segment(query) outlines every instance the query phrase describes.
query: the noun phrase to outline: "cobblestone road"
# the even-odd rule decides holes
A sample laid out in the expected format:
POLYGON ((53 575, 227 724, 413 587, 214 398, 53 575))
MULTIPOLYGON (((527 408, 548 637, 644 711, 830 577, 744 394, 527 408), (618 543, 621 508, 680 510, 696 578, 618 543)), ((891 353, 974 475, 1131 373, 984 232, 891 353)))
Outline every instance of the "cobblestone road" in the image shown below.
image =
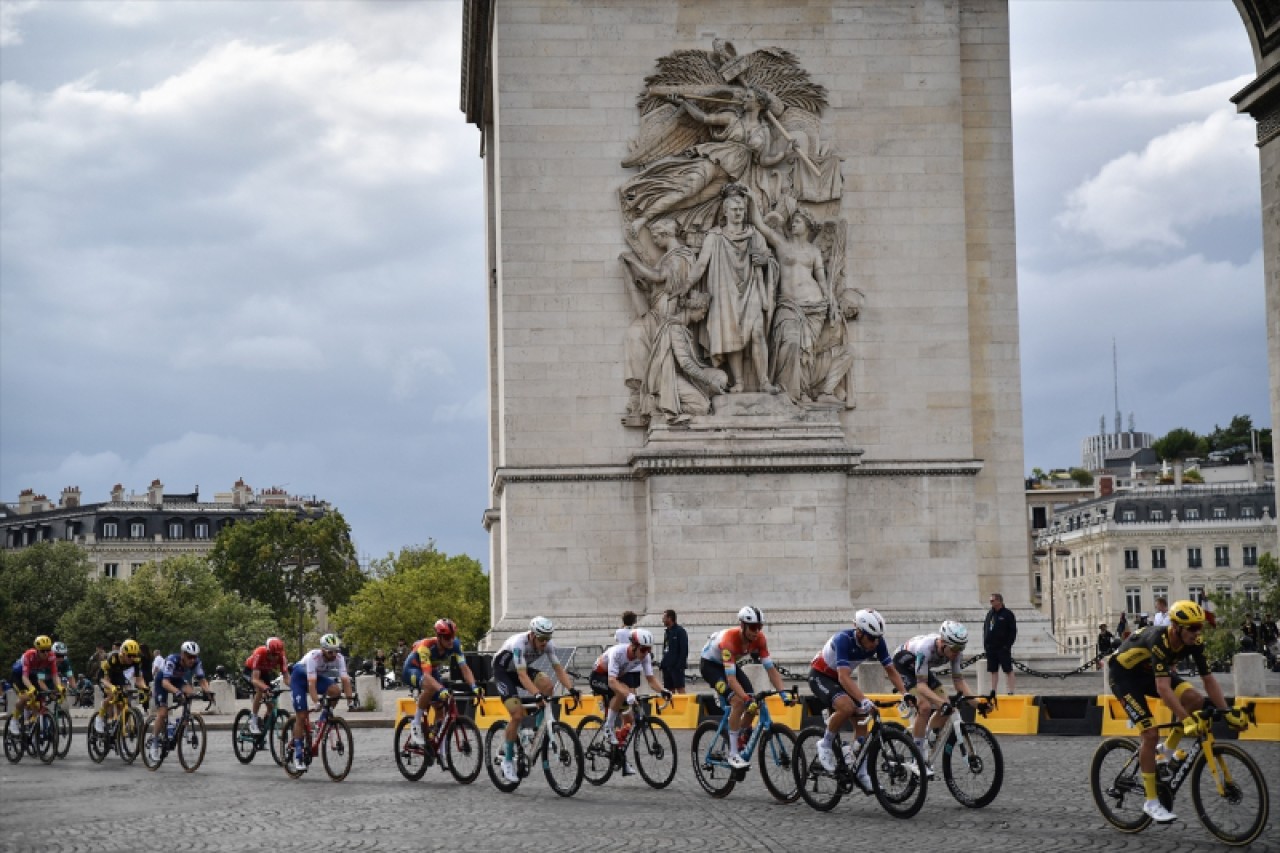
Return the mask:
MULTIPOLYGON (((705 850, 718 848, 778 851, 846 851, 912 849, 1052 851, 1222 851, 1195 818, 1186 790, 1175 805, 1182 818, 1170 828, 1154 826, 1136 837, 1119 834, 1104 823, 1091 802, 1086 776, 1097 738, 1001 737, 1007 770, 1001 796, 985 810, 968 810, 955 803, 941 783, 931 788, 924 810, 910 823, 889 818, 870 797, 843 801, 831 813, 817 813, 804 804, 778 805, 766 793, 756 769, 726 800, 711 800, 698 786, 688 763, 689 732, 676 733, 681 751, 678 778, 667 790, 653 791, 637 778, 613 779, 599 789, 586 784, 571 800, 557 797, 537 774, 512 794, 497 793, 484 774, 472 786, 461 786, 434 769, 416 784, 400 777, 391 755, 390 729, 356 729, 356 761, 347 781, 332 784, 317 767, 302 780, 291 781, 261 753, 252 765, 242 766, 233 758, 229 731, 213 731, 204 765, 194 774, 183 773, 172 756, 158 772, 123 766, 113 754, 101 766, 89 762, 82 733, 78 731, 69 758, 44 767, 28 758, 16 766, 0 761, 0 850, 26 853, 174 851, 314 851, 319 849, 395 851, 520 849, 531 845, 558 853, 580 850, 705 850)), ((1280 850, 1280 832, 1275 815, 1280 743, 1246 743, 1269 777, 1273 810, 1270 826, 1252 850, 1280 850)))

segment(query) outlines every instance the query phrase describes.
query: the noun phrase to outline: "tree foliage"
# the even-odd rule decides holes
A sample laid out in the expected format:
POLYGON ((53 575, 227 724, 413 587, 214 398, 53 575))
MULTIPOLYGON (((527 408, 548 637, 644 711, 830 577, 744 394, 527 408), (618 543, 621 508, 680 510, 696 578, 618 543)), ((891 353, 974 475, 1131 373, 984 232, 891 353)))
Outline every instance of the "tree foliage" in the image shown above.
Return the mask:
POLYGON ((1206 652, 1211 660, 1226 660, 1240 650, 1239 630, 1246 619, 1250 619, 1257 614, 1269 614, 1271 618, 1280 613, 1280 561, 1268 551, 1259 556, 1257 566, 1260 578, 1260 597, 1258 601, 1249 600, 1242 594, 1210 593, 1208 597, 1213 603, 1217 625, 1206 630, 1205 637, 1206 652))
POLYGON ((92 567, 84 551, 72 543, 63 541, 42 541, 19 551, 0 551, 0 659, 6 667, 31 645, 37 635, 44 634, 56 637, 58 617, 83 598, 90 584, 89 577, 92 567))
POLYGON ((1076 482, 1079 486, 1086 487, 1093 485, 1094 479, 1092 473, 1085 469, 1079 467, 1070 469, 1069 474, 1070 478, 1076 482))
POLYGON ((316 518, 301 518, 293 512, 277 511, 251 523, 236 524, 220 530, 209 559, 224 587, 267 605, 279 625, 291 636, 297 635, 301 610, 304 630, 316 612, 315 600, 322 601, 330 611, 345 603, 359 590, 366 578, 359 568, 347 523, 340 513, 333 511, 316 518))
POLYGON ((1163 460, 1182 460, 1196 455, 1201 452, 1198 449, 1203 439, 1191 430, 1179 427, 1172 430, 1164 436, 1154 442, 1152 446, 1159 458, 1163 460))
POLYGON ((397 556, 375 561, 371 568, 374 577, 345 605, 334 614, 334 621, 350 646, 367 652, 378 646, 387 647, 402 637, 410 642, 432 634, 434 622, 443 616, 452 619, 458 624, 460 639, 465 647, 473 647, 489 628, 489 580, 478 561, 465 555, 450 556, 440 552, 431 541, 426 546, 403 548, 397 556))
POLYGON ((237 668, 249 652, 277 630, 267 606, 245 601, 237 594, 224 590, 205 558, 182 556, 142 565, 128 580, 100 579, 93 582, 82 600, 63 615, 57 629, 69 641, 86 650, 131 636, 167 654, 176 651, 183 641, 194 640, 201 646, 201 657, 209 669, 218 663, 237 668))

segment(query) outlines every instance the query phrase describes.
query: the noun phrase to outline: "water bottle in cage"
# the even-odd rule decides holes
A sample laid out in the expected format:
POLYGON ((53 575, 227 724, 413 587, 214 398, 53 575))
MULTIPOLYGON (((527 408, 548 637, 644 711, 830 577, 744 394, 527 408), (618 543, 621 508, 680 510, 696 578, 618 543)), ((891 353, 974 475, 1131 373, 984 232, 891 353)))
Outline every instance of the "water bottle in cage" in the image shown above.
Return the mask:
POLYGON ((167 727, 167 737, 171 739, 175 736, 177 728, 177 723, 171 719, 169 720, 167 727))
POLYGON ((526 755, 531 754, 534 740, 534 733, 532 729, 522 727, 519 732, 519 738, 522 748, 526 755))

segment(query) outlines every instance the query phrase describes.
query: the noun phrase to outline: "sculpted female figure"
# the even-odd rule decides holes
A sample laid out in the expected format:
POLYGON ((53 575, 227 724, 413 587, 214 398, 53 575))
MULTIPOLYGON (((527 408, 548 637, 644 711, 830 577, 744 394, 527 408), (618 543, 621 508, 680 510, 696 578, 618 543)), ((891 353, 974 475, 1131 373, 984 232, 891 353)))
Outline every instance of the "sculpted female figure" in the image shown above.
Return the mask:
POLYGON ((705 278, 705 288, 712 301, 704 329, 704 344, 716 366, 727 363, 731 384, 728 393, 756 390, 772 393, 779 391, 769 380, 767 334, 777 280, 777 266, 763 237, 746 219, 748 190, 740 184, 730 184, 722 191, 724 224, 708 232, 691 274, 694 280, 705 278))

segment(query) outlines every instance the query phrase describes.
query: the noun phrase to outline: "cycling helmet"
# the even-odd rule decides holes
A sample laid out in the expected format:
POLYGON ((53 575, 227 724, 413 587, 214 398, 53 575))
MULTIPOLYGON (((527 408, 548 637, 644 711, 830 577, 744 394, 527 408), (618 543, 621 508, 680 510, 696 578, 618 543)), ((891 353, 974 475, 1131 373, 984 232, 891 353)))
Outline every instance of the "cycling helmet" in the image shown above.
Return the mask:
POLYGON ((855 615, 855 626, 865 634, 878 639, 883 636, 885 628, 884 618, 875 609, 859 609, 855 615))
POLYGON ((320 649, 327 651, 336 651, 340 650, 341 642, 338 636, 332 633, 326 633, 320 639, 320 649))
POLYGON ((48 652, 52 647, 52 641, 50 637, 46 635, 40 635, 35 638, 34 645, 35 650, 41 652, 48 652))
POLYGON ((742 623, 756 625, 762 625, 764 621, 763 614, 758 608, 749 605, 743 607, 738 613, 738 621, 742 623))
POLYGON ((943 641, 946 645, 956 649, 963 649, 967 645, 968 637, 967 628, 961 623, 951 620, 947 620, 942 623, 939 632, 943 641))
POLYGON ((200 652, 198 644, 193 641, 186 641, 181 646, 181 652, 193 656, 199 656, 200 652))
POLYGON ((554 632, 554 625, 552 621, 545 617, 534 617, 529 624, 530 629, 535 636, 543 638, 550 638, 554 632))
POLYGON ((1178 600, 1169 609, 1170 618, 1173 623, 1184 627, 1202 624, 1206 621, 1206 616, 1202 606, 1191 600, 1178 600))
POLYGON ((120 652, 127 655, 134 657, 140 656, 141 652, 140 646, 136 640, 132 639, 126 639, 121 645, 120 652))
POLYGON ((272 637, 267 640, 266 645, 267 650, 273 654, 280 655, 284 654, 285 648, 283 641, 277 637, 272 637))
POLYGON ((60 641, 54 643, 52 648, 55 654, 59 656, 66 656, 68 652, 66 644, 60 641))
POLYGON ((647 648, 651 648, 654 643, 653 636, 648 630, 642 629, 632 630, 630 636, 631 642, 636 645, 647 648))
POLYGON ((457 631, 456 624, 451 620, 447 618, 441 618, 435 622, 434 629, 437 637, 444 638, 451 638, 456 636, 457 631))

